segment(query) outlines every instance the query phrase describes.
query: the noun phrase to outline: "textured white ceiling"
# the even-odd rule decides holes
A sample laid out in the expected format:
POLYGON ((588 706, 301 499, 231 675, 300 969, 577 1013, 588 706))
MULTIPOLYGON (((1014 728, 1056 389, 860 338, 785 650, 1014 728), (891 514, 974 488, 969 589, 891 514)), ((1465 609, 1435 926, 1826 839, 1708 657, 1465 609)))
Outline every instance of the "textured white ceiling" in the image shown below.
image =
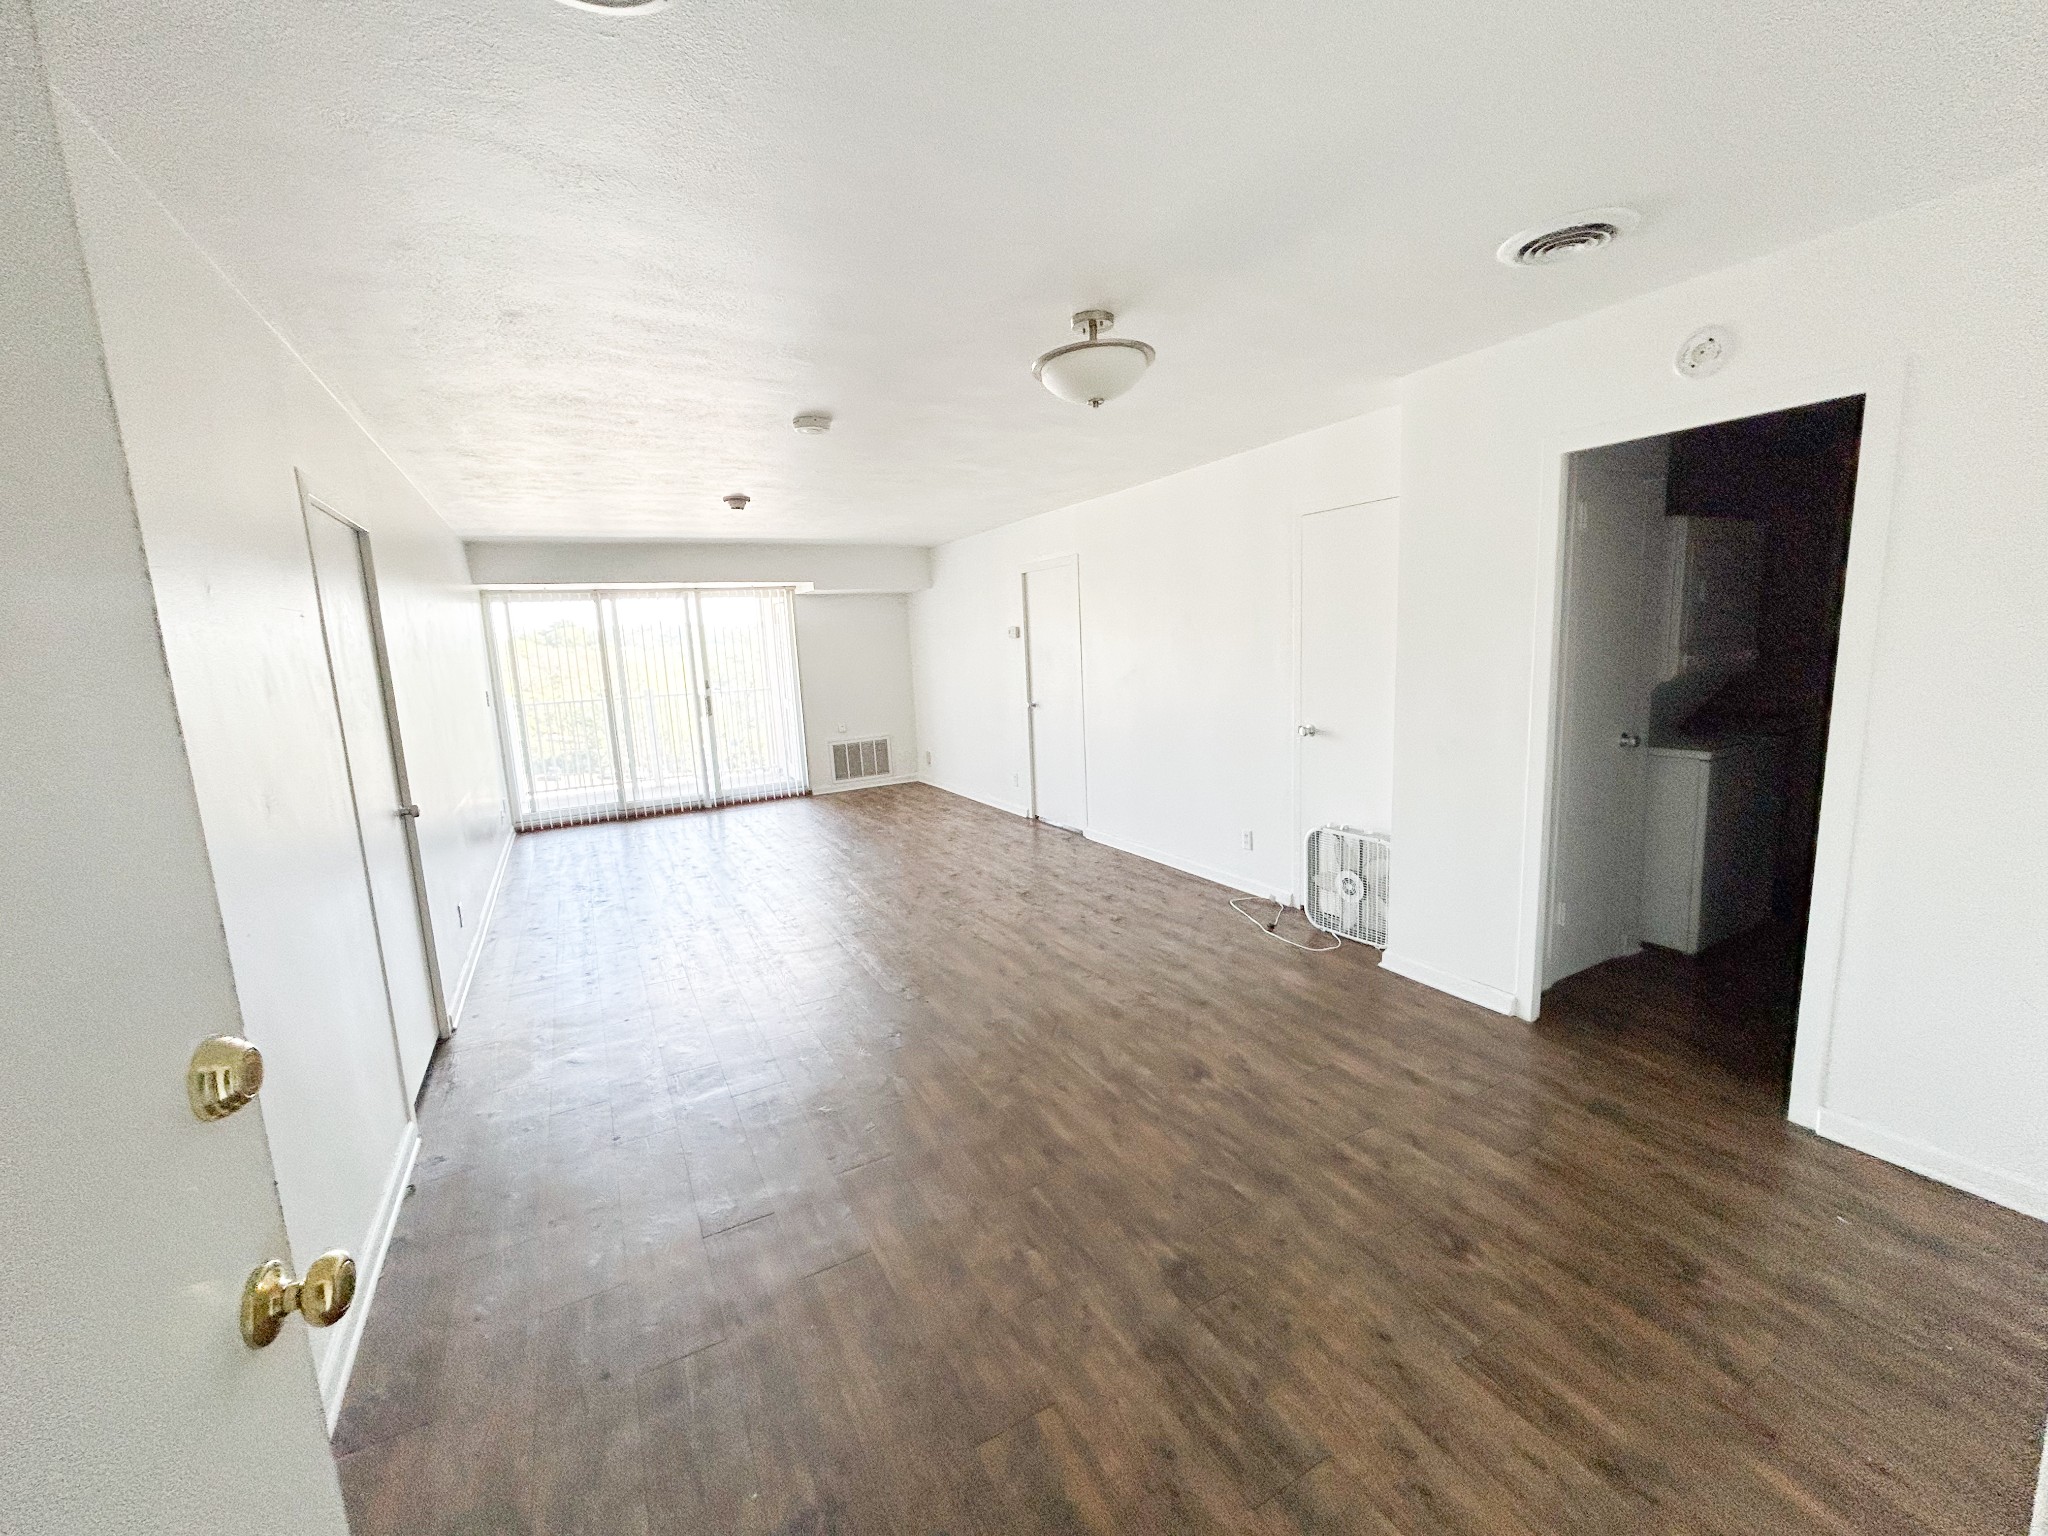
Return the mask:
POLYGON ((940 540, 1132 484, 1367 409, 1418 366, 2048 157, 2048 5, 1754 0, 1170 0, 681 0, 645 19, 605 18, 545 0, 38 0, 54 80, 417 479, 462 534, 940 540), (1099 304, 1160 355, 1139 389, 1095 413, 1054 401, 1028 371, 1076 308, 1099 304), (1641 209, 1643 228, 1607 253, 1552 270, 1511 271, 1491 257, 1508 232, 1584 206, 1619 202, 1641 209), (788 418, 810 408, 838 416, 829 437, 798 437, 788 418), (755 497, 739 515, 718 500, 733 489, 755 497))

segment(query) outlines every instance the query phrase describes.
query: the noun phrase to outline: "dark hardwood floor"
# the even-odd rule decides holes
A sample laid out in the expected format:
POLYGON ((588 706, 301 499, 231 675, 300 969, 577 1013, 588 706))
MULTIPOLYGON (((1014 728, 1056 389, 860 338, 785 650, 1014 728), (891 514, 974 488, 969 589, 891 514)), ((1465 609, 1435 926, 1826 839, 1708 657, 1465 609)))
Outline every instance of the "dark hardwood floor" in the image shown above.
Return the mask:
POLYGON ((1662 1055, 1675 1051, 1700 1061, 1705 1072, 1755 1087, 1762 1102, 1784 1108, 1789 1090, 1804 951, 1804 924, 1774 920, 1693 956, 1648 945, 1634 956, 1600 965, 1565 979, 1545 995, 1543 1028, 1551 1029, 1553 1014, 1569 1034, 1604 1032, 1617 1041, 1640 1041, 1662 1055))
POLYGON ((1648 989, 1634 1008, 1594 977, 1555 996, 1540 1027, 1496 1017, 1382 972, 1368 949, 1306 956, 1260 935, 1213 886, 917 785, 522 837, 465 1025, 429 1078, 421 1164, 371 1317, 336 1446, 356 1533, 1467 1532, 2022 1532, 2048 1393, 2048 1228, 1789 1128, 1773 1087, 1686 1038, 1684 989, 1648 989))

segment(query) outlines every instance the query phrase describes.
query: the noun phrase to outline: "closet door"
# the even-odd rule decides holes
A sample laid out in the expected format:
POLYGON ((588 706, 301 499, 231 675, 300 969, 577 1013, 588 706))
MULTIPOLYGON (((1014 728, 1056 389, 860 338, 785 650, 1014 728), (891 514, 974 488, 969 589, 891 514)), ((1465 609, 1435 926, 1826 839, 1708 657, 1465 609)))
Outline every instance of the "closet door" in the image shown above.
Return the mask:
POLYGON ((406 803, 366 555, 366 534, 316 502, 307 500, 304 510, 325 648, 327 653, 393 1036, 408 1103, 416 1099, 441 1031, 441 1014, 417 874, 411 819, 418 810, 406 803))
POLYGON ((1081 633, 1077 561, 1067 558, 1025 571, 1023 580, 1033 815, 1055 826, 1079 831, 1087 821, 1081 633))

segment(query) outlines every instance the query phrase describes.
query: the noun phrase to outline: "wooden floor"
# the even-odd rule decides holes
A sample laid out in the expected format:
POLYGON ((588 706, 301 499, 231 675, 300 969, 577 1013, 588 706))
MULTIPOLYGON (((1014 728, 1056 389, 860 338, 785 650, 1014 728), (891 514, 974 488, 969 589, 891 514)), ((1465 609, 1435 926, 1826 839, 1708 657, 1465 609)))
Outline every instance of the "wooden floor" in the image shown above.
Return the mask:
POLYGON ((1461 1532, 2022 1532, 2048 1393, 2048 1229, 1788 1127, 1775 1085, 1686 1038, 1697 996, 1677 971, 1573 982, 1532 1029, 1380 972, 1371 950, 1301 955, 1236 916, 1217 887, 916 785, 522 837, 463 1029, 429 1079, 421 1163, 376 1300, 336 1443, 356 1533, 1461 1532))

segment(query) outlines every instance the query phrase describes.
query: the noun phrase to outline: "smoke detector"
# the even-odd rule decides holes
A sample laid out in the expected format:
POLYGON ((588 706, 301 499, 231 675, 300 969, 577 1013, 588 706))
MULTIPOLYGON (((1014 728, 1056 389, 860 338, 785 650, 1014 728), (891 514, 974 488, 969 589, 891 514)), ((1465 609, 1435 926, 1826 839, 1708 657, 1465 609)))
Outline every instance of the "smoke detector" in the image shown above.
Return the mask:
POLYGON ((807 435, 821 435, 827 433, 832 425, 833 419, 828 413, 800 413, 793 418, 792 426, 799 433, 807 435))
POLYGON ((645 15, 663 9, 669 4, 669 0, 561 0, 562 3, 576 9, 614 16, 632 16, 645 15))
POLYGON ((1518 232, 1497 247, 1496 259, 1510 266, 1540 266, 1552 264, 1604 247, 1640 224, 1640 214, 1624 207, 1605 207, 1579 211, 1558 222, 1518 232))
POLYGON ((1709 326, 1692 333, 1681 346, 1674 360, 1674 369, 1683 377, 1705 377, 1717 372, 1725 364, 1732 349, 1732 338, 1725 327, 1709 326))
POLYGON ((751 499, 747 494, 735 492, 723 497, 724 503, 735 512, 744 511, 749 504, 751 499))

